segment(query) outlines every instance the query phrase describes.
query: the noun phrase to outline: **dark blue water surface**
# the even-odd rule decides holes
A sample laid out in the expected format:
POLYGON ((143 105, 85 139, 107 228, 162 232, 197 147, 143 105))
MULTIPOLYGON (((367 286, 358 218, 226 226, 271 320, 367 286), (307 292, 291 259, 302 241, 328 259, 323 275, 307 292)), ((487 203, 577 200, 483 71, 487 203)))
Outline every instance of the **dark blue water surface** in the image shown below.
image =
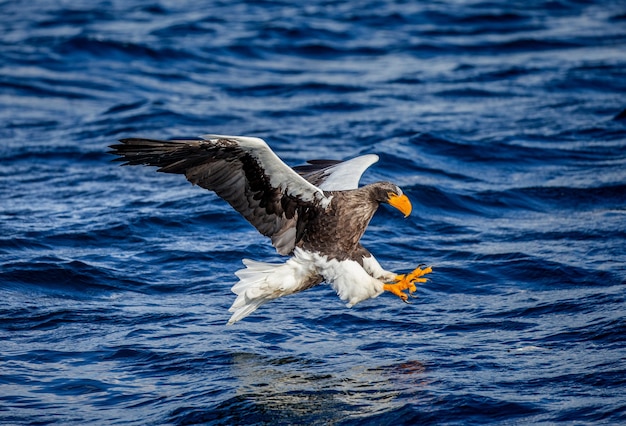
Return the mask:
POLYGON ((623 1, 538 0, 528 1, 252 1, 33 1, 0 1, 0 424, 76 425, 303 424, 319 425, 506 424, 617 424, 626 422, 626 8, 623 1), (214 194, 190 185, 183 177, 112 163, 107 146, 127 136, 167 138, 209 133, 262 136, 289 165, 313 158, 343 158, 377 152, 382 160, 366 173, 364 181, 390 179, 402 186, 415 205, 410 219, 382 207, 363 240, 386 268, 403 273, 424 262, 435 270, 411 306, 388 294, 347 309, 327 284, 271 303, 236 325, 227 328, 235 274, 244 256, 261 261, 282 261, 270 244, 214 194))

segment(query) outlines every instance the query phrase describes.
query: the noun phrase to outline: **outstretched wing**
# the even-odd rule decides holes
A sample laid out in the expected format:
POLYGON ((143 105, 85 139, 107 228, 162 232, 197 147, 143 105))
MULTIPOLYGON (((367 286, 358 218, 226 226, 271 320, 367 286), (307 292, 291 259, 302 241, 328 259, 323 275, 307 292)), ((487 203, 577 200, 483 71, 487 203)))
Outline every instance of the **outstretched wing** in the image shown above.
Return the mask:
POLYGON ((379 157, 374 154, 368 154, 345 161, 329 160, 310 160, 307 165, 299 166, 292 168, 308 181, 317 187, 325 191, 335 191, 357 189, 362 175, 367 168, 378 161, 379 157))
POLYGON ((191 183, 213 191, 247 219, 260 233, 271 238, 274 246, 280 254, 289 254, 301 236, 303 225, 298 223, 300 217, 312 206, 326 207, 330 201, 322 190, 303 178, 282 162, 261 138, 215 135, 207 135, 198 140, 159 140, 132 138, 120 140, 121 144, 111 146, 113 154, 119 155, 125 165, 149 165, 159 167, 158 172, 184 174, 191 183))

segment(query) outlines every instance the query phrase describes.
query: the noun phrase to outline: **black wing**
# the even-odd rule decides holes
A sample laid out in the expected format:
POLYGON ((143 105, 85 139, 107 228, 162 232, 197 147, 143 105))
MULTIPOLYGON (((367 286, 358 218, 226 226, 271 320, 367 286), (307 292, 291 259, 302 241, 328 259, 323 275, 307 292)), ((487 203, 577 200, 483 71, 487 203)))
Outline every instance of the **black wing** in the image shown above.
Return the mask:
POLYGON ((113 154, 119 155, 125 165, 144 165, 157 166, 159 172, 184 174, 191 183, 213 191, 243 216, 263 235, 270 237, 279 254, 289 254, 300 239, 306 217, 311 209, 326 207, 330 201, 321 190, 301 177, 277 157, 262 139, 245 137, 208 135, 199 140, 173 140, 169 141, 133 138, 121 140, 121 144, 111 146, 113 154))

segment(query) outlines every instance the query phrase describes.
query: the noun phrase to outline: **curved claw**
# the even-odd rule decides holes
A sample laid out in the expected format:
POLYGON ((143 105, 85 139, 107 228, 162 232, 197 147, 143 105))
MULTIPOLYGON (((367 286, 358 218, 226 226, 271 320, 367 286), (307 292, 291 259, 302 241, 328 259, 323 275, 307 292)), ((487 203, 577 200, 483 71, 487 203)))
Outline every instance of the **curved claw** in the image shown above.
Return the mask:
POLYGON ((395 282, 399 282, 403 281, 406 277, 408 275, 404 274, 397 274, 394 279, 395 282))
POLYGON ((392 293, 404 301, 409 298, 408 297, 403 291, 405 289, 401 282, 398 284, 385 284, 383 287, 384 290, 392 293))
POLYGON ((426 264, 421 264, 411 272, 407 274, 400 274, 396 275, 393 284, 384 284, 384 290, 392 293, 400 298, 405 303, 410 304, 409 297, 414 298, 418 298, 414 294, 417 290, 416 283, 424 283, 428 281, 428 279, 422 277, 432 271, 432 267, 428 267, 422 268, 426 264), (408 290, 408 295, 403 291, 408 290))

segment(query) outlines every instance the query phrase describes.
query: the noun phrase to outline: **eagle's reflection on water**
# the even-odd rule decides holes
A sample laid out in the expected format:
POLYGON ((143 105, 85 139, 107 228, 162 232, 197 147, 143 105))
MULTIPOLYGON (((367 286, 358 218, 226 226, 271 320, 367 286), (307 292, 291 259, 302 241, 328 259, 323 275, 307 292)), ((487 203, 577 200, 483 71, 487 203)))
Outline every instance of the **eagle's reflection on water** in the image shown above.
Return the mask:
POLYGON ((265 416, 277 418, 296 423, 322 423, 326 424, 380 414, 400 408, 406 404, 406 398, 397 398, 408 393, 415 397, 428 382, 425 364, 416 360, 404 361, 398 364, 373 367, 353 365, 339 370, 336 365, 328 366, 333 361, 288 357, 274 359, 249 353, 238 353, 233 355, 232 374, 241 382, 232 400, 253 406, 261 418, 255 420, 253 415, 247 419, 254 421, 264 421, 265 416))

